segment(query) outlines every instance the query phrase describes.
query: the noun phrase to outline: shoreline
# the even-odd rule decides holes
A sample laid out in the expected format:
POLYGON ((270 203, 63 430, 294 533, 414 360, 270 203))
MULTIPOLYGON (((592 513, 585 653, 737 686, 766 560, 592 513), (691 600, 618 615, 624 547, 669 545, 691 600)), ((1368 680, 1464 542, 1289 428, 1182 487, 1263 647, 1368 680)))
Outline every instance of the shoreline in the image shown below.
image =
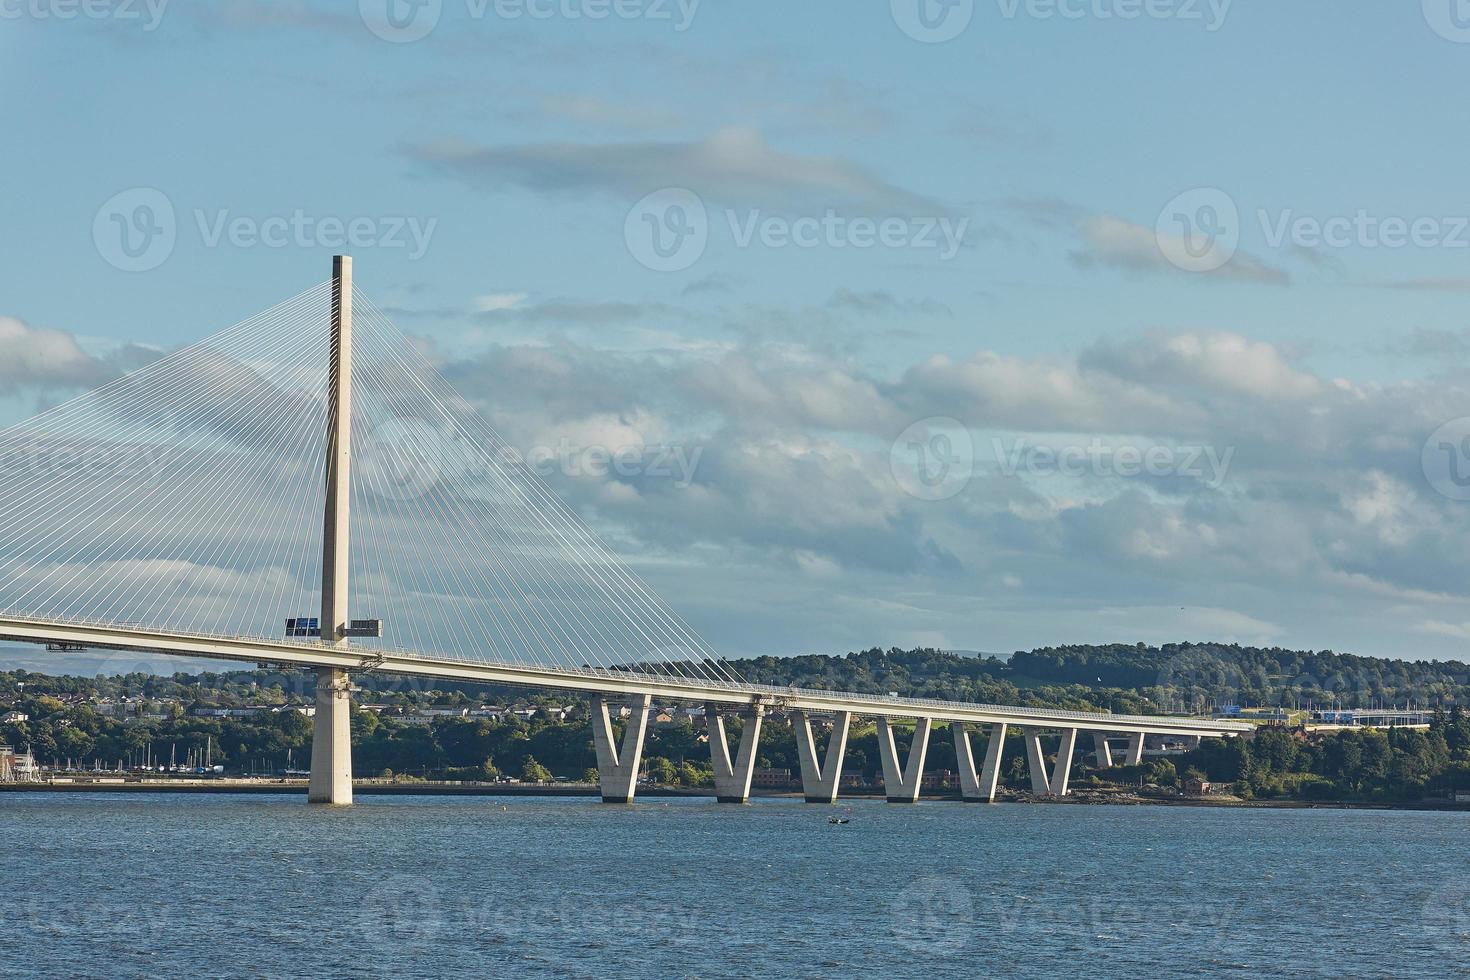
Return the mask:
MULTIPOLYGON (((1048 805, 1097 806, 1173 806, 1230 809, 1317 809, 1470 812, 1470 804, 1448 801, 1252 800, 1141 795, 1128 792, 1077 792, 1060 799, 1003 791, 995 802, 1048 805)), ((0 783, 0 793, 242 794, 247 795, 305 795, 308 786, 305 779, 277 780, 153 780, 120 782, 0 783)), ((600 798, 598 787, 587 784, 529 786, 463 783, 362 783, 353 786, 355 796, 523 797, 600 798)), ((713 788, 645 787, 639 787, 638 798, 671 798, 714 799, 713 788)), ((752 792, 751 799, 802 800, 801 791, 752 792)), ((834 806, 847 801, 882 802, 886 798, 880 793, 856 793, 839 797, 834 806)), ((965 803, 958 793, 923 794, 919 801, 965 803)))

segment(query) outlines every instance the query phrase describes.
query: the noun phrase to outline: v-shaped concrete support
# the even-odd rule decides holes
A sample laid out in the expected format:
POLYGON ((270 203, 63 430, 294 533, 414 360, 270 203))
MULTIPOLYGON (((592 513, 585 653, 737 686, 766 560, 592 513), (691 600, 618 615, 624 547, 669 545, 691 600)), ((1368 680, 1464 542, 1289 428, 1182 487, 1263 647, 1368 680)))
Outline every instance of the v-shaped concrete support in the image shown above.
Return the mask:
POLYGON ((841 772, 851 721, 851 712, 839 712, 835 713, 832 731, 824 761, 818 761, 814 734, 809 714, 802 712, 795 717, 796 737, 805 802, 833 804, 837 799, 841 772))
POLYGON ((969 734, 961 722, 951 722, 950 726, 953 731, 963 799, 967 802, 993 802, 995 798, 1006 729, 1006 724, 995 723, 988 726, 989 736, 983 769, 977 773, 969 734))
POLYGON ((917 719, 913 740, 910 747, 907 763, 900 768, 897 749, 890 720, 886 718, 879 718, 877 731, 881 761, 884 774, 885 794, 888 802, 916 802, 919 795, 929 737, 932 727, 932 719, 926 718, 917 719))
POLYGON ((592 722, 602 800, 607 803, 631 803, 634 798, 651 700, 651 695, 642 695, 631 700, 628 705, 633 711, 627 721, 621 749, 617 746, 608 704, 602 697, 595 697, 592 702, 592 722))
POLYGON ((1143 755, 1145 733, 1139 732, 1131 734, 1127 750, 1126 765, 1133 766, 1141 764, 1143 755))
POLYGON ((1023 729, 1033 794, 1060 797, 1067 794, 1072 759, 1078 735, 1078 729, 1062 729, 1056 761, 1049 777, 1046 769, 1044 755, 1040 746, 1041 729, 1028 727, 1023 729))
POLYGON ((714 705, 707 705, 705 717, 711 752, 718 803, 744 803, 748 801, 757 754, 758 741, 765 712, 764 705, 755 705, 752 710, 743 714, 744 729, 740 746, 733 763, 722 711, 714 705))
POLYGON ((1097 732, 1093 734, 1095 762, 1098 769, 1104 769, 1111 768, 1113 764, 1111 749, 1108 743, 1108 737, 1106 733, 1097 732))

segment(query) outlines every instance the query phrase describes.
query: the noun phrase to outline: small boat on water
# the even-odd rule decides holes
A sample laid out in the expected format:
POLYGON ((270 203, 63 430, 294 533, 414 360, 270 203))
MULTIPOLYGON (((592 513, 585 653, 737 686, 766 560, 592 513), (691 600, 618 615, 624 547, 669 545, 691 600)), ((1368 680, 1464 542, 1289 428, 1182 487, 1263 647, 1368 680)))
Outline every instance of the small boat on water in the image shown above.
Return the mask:
POLYGON ((844 825, 850 822, 850 818, 840 817, 830 817, 828 823, 835 825, 844 825))

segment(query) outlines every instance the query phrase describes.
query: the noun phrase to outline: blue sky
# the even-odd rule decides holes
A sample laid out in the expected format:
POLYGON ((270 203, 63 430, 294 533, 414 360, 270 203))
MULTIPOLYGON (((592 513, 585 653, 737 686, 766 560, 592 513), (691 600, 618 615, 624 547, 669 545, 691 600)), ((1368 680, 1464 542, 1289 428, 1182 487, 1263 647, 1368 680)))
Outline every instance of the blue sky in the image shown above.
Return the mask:
MULTIPOLYGON (((733 654, 807 652, 910 642, 999 651, 1063 642, 1222 639, 1413 657, 1465 655, 1466 503, 1446 492, 1435 430, 1468 414, 1470 244, 1461 89, 1470 52, 1449 0, 1391 4, 959 0, 947 16, 971 18, 950 40, 929 44, 906 33, 919 1, 628 3, 601 20, 597 0, 482 6, 462 0, 401 7, 412 41, 383 20, 384 3, 104 4, 70 19, 64 0, 0 2, 0 121, 10 136, 0 272, 0 407, 14 420, 146 357, 217 331, 324 278, 334 246, 317 222, 360 223, 357 282, 426 346, 507 438, 524 447, 676 447, 699 460, 691 479, 554 472, 550 479, 715 647, 733 654), (648 267, 640 206, 665 219, 671 187, 692 193, 705 247, 675 272, 648 267), (134 272, 106 235, 160 196, 172 213, 172 245, 134 272), (895 473, 917 442, 937 452, 945 419, 960 423, 964 481, 947 471, 933 493, 895 473), (1196 267, 1166 230, 1216 215, 1222 201, 1236 212, 1196 267), (1085 471, 1060 473, 1032 448, 1091 452, 1085 471), (272 248, 251 233, 297 216, 307 230, 272 248), (1139 476, 1120 472, 1118 447, 1170 460, 1139 476), (895 222, 893 244, 857 247, 863 223, 895 222), (832 217, 811 248, 770 243, 832 217), (947 255, 941 229, 963 230, 963 246, 947 255), (1395 243, 1393 223, 1417 229, 1415 243, 1395 243), (766 221, 776 239, 739 240, 766 221)), ((941 33, 956 29, 937 2, 922 0, 941 33)))

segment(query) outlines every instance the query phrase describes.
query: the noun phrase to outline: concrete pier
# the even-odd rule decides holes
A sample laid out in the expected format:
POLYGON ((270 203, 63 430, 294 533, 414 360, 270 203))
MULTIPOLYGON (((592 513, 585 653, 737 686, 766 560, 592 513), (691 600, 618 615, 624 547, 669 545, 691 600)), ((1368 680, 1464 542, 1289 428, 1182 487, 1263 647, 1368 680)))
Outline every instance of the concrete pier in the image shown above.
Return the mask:
POLYGON ((1126 765, 1133 766, 1141 764, 1143 753, 1145 733, 1138 732, 1130 735, 1126 758, 1126 765))
POLYGON ((1033 795, 1048 795, 1050 788, 1049 778, 1045 766, 1045 759, 1040 745, 1041 729, 1026 726, 1023 730, 1023 738, 1027 755, 1028 770, 1031 780, 1033 795))
POLYGON ((1100 769, 1107 769, 1113 766, 1112 756, 1106 733, 1093 733, 1096 766, 1100 769))
POLYGON ((351 751, 350 706, 351 682, 347 671, 335 668, 317 668, 314 722, 308 795, 308 803, 348 805, 353 802, 351 751))
POLYGON ((805 802, 834 804, 838 795, 841 772, 852 716, 850 712, 837 712, 834 716, 832 731, 824 760, 818 761, 815 738, 809 713, 801 712, 795 718, 796 738, 805 802))
POLYGON ((1040 796, 1065 796, 1068 788, 1072 760, 1079 731, 1074 728, 1062 729, 1057 755, 1052 771, 1048 773, 1040 743, 1041 729, 1029 727, 1023 729, 1033 793, 1040 796))
POLYGON ((918 800, 929 738, 933 722, 930 718, 917 718, 913 740, 906 764, 900 765, 897 748, 890 720, 885 717, 879 719, 877 732, 885 785, 885 795, 889 803, 912 803, 918 800))
POLYGON ((641 695, 628 702, 632 712, 627 721, 621 748, 617 745, 608 704, 600 695, 592 700, 592 724, 602 800, 606 803, 631 803, 634 799, 651 701, 651 695, 641 695))
POLYGON ((759 738, 766 707, 759 705, 741 715, 744 723, 741 743, 733 762, 723 713, 718 705, 706 705, 705 719, 709 738, 718 803, 748 803, 759 738))
POLYGON ((1067 794, 1072 761, 1079 732, 1076 728, 1062 729, 1062 731, 1050 787, 1050 796, 1062 797, 1067 794))
POLYGON ((988 726, 989 734, 983 769, 977 772, 975 765, 969 734, 961 722, 952 722, 950 726, 954 734, 962 797, 967 802, 994 802, 996 794, 1005 735, 1007 726, 1001 723, 995 723, 988 726))
MULTIPOLYGON (((326 489, 323 538, 321 640, 326 647, 346 648, 347 644, 350 549, 352 378, 352 259, 347 256, 334 256, 333 264, 328 397, 328 425, 325 476, 326 489)), ((323 666, 316 669, 317 685, 308 803, 344 805, 352 804, 350 717, 350 681, 346 670, 323 666)))

